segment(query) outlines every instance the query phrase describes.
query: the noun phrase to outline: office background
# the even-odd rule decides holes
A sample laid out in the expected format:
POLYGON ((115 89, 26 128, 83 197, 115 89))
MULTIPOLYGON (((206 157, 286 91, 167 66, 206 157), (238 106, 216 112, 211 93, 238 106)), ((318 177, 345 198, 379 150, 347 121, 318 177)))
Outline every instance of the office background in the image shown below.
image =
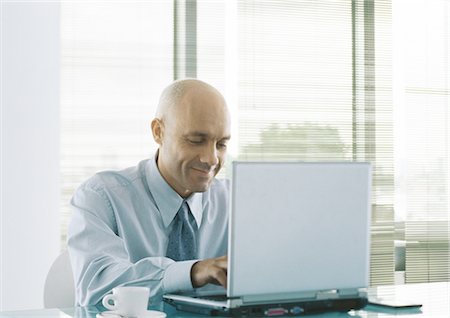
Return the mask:
MULTIPOLYGON (((65 245, 65 233, 70 214, 68 202, 77 185, 98 170, 124 168, 152 155, 156 149, 150 133, 149 124, 162 88, 176 78, 197 77, 213 84, 223 92, 231 109, 233 122, 229 159, 274 160, 347 160, 370 161, 374 164, 371 276, 372 285, 449 280, 449 178, 450 4, 449 0, 299 1, 159 0, 153 1, 43 1, 1 1, 1 119, 0 310, 41 308, 44 279, 51 262, 65 245), (395 248, 404 247, 405 256, 396 259, 395 248)), ((226 166, 220 176, 227 176, 226 166)))

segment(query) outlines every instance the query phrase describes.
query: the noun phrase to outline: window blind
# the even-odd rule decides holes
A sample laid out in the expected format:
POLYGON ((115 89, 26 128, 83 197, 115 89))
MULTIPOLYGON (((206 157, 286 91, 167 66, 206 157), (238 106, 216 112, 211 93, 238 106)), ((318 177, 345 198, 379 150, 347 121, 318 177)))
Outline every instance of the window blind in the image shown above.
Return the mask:
MULTIPOLYGON (((449 138, 449 2, 445 0, 378 0, 374 1, 250 0, 177 0, 171 1, 92 3, 62 2, 62 103, 61 122, 63 237, 69 214, 68 201, 77 185, 98 170, 123 168, 151 155, 155 149, 148 126, 162 88, 175 77, 194 76, 211 83, 224 93, 233 117, 228 163, 235 158, 250 160, 344 160, 369 161, 374 165, 372 207, 371 284, 376 285, 394 283, 394 219, 406 228, 404 234, 397 231, 395 238, 406 240, 406 282, 449 280, 448 142, 449 138)), ((221 175, 227 175, 226 166, 221 175)))
POLYGON ((153 155, 156 147, 151 136, 150 126, 161 90, 173 80, 173 4, 169 1, 133 1, 127 2, 79 1, 61 1, 62 68, 61 72, 61 166, 62 200, 61 204, 62 222, 62 246, 65 245, 66 230, 70 217, 69 201, 78 185, 99 170, 112 169, 123 169, 153 155))
POLYGON ((390 39, 384 36, 389 32, 390 14, 389 2, 383 2, 333 1, 240 1, 238 5, 239 31, 239 158, 251 160, 321 160, 371 161, 373 166, 371 277, 371 285, 393 283, 393 243, 394 233, 393 188, 392 111, 390 73, 390 39))
POLYGON ((396 137, 396 152, 398 175, 398 210, 405 222, 406 257, 405 264, 405 278, 407 283, 445 281, 450 280, 449 227, 449 142, 450 132, 449 128, 450 90, 450 2, 438 0, 427 1, 415 0, 411 1, 395 0, 393 8, 393 19, 396 25, 394 37, 396 43, 394 56, 395 66, 394 73, 397 79, 394 83, 395 89, 396 114, 395 120, 399 122, 396 137))
POLYGON ((224 92, 232 112, 233 128, 231 159, 252 160, 343 160, 371 161, 374 165, 371 264, 371 285, 394 283, 394 193, 391 61, 391 12, 390 1, 345 1, 277 1, 271 0, 249 1, 219 1, 197 0, 195 4, 196 12, 196 76, 213 83, 224 92))

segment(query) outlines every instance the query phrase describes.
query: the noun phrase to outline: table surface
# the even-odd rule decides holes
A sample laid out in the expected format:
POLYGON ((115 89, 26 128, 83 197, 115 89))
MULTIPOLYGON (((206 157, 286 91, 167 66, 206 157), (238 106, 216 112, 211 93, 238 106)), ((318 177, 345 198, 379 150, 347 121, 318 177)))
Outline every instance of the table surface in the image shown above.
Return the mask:
MULTIPOLYGON (((418 318, 425 317, 435 317, 450 318, 450 283, 446 282, 436 283, 413 284, 373 287, 368 289, 369 298, 374 297, 419 303, 423 305, 421 308, 399 309, 393 309, 370 305, 359 311, 351 311, 347 313, 340 313, 332 312, 310 316, 319 318, 326 317, 365 317, 376 318, 400 316, 405 318, 410 317, 418 318)), ((43 309, 0 312, 0 318, 30 318, 34 317, 45 318, 95 318, 99 310, 95 307, 73 307, 75 308, 53 309, 43 309)), ((150 309, 166 311, 168 318, 175 317, 209 317, 195 314, 177 311, 170 305, 162 303, 158 303, 150 307, 150 309)))

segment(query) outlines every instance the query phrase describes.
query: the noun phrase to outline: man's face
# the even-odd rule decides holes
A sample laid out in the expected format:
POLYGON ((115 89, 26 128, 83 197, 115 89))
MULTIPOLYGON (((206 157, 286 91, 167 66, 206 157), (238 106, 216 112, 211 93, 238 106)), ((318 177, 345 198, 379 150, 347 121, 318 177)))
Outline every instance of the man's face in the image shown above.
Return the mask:
POLYGON ((162 134, 159 144, 158 167, 163 177, 180 196, 186 197, 195 192, 203 192, 207 190, 213 179, 223 165, 230 136, 230 121, 227 109, 222 98, 214 92, 206 90, 200 91, 190 91, 183 98, 180 105, 174 107, 164 119, 160 122, 162 134))

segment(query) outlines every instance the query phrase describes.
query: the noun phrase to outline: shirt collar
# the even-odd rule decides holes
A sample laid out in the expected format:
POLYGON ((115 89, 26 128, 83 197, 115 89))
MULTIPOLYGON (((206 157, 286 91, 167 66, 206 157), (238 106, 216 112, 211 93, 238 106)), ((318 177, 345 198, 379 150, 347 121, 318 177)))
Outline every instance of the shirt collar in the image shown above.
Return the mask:
MULTIPOLYGON (((146 176, 149 189, 154 199, 163 221, 165 227, 168 227, 177 213, 184 200, 165 180, 160 173, 156 162, 157 154, 147 162, 147 171, 146 176)), ((198 228, 200 228, 203 212, 203 193, 194 193, 186 199, 186 201, 196 221, 198 228)))

